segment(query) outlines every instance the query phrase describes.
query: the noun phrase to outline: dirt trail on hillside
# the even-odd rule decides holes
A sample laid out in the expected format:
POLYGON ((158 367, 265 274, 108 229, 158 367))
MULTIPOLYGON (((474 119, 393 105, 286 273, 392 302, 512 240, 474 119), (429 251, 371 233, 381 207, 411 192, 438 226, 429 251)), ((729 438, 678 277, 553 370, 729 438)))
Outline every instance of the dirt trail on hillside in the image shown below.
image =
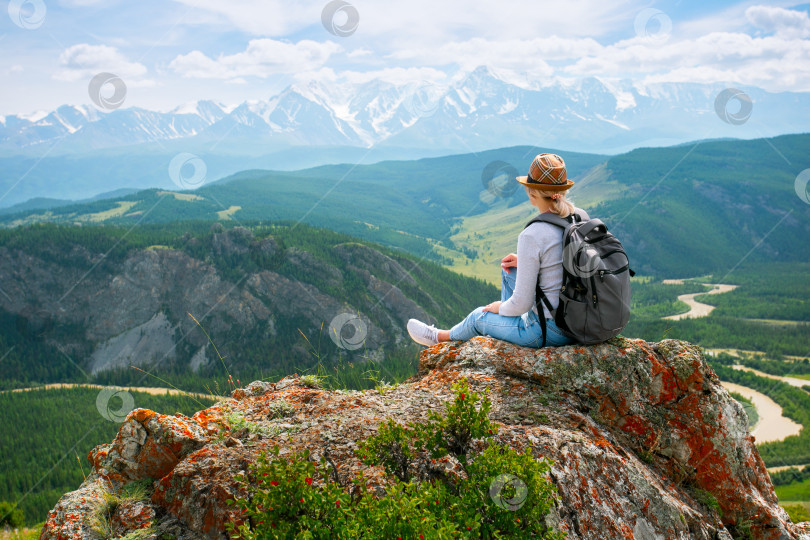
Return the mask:
MULTIPOLYGON (((712 287, 712 289, 704 292, 679 295, 677 299, 687 304, 691 309, 687 312, 670 316, 664 317, 664 319, 673 320, 679 320, 687 318, 696 318, 708 316, 716 307, 695 301, 696 296, 707 294, 719 294, 732 291, 738 287, 737 285, 721 284, 705 284, 712 287)), ((684 280, 672 279, 674 280, 664 280, 663 284, 683 284, 684 280)))
MULTIPOLYGON (((767 356, 767 353, 760 351, 745 350, 729 348, 707 348, 706 350, 708 354, 713 355, 724 353, 739 357, 743 355, 748 355, 762 357, 767 356)), ((802 361, 807 357, 792 355, 783 355, 783 358, 788 361, 802 361)))
POLYGON ((4 392, 20 392, 45 389, 74 388, 92 388, 96 389, 109 388, 120 388, 135 392, 140 392, 155 395, 163 395, 167 394, 174 395, 185 395, 195 397, 215 400, 220 399, 221 396, 199 393, 187 392, 175 389, 155 387, 123 387, 111 385, 107 386, 85 383, 54 383, 41 386, 2 391, 4 392))
POLYGON ((810 465, 810 464, 806 464, 802 465, 791 465, 787 466, 771 467, 767 468, 768 473, 773 473, 795 468, 801 471, 802 470, 810 465))
POLYGON ((768 396, 747 387, 723 381, 722 386, 730 392, 736 392, 751 400, 756 408, 759 415, 759 421, 750 431, 755 438, 757 444, 774 441, 778 441, 792 435, 797 435, 802 429, 801 425, 782 415, 782 408, 768 396))
POLYGON ((750 372, 758 376, 781 381, 795 387, 801 388, 804 386, 810 386, 810 380, 791 377, 773 375, 742 365, 734 365, 733 368, 738 370, 750 372))

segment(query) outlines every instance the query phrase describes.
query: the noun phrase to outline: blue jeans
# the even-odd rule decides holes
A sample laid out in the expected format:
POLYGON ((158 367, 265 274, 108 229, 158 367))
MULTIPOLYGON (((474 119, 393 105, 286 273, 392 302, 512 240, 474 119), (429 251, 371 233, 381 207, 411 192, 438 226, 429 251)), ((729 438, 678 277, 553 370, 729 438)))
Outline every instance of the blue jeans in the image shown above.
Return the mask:
MULTIPOLYGON (((542 327, 537 314, 532 310, 521 316, 504 316, 495 313, 483 311, 483 307, 479 307, 472 312, 462 321, 453 327, 449 332, 451 340, 468 340, 476 336, 487 336, 513 343, 520 346, 537 348, 543 346, 542 327)), ((573 340, 563 334, 552 319, 547 319, 546 346, 559 346, 571 344, 573 340)), ((517 270, 512 267, 511 272, 502 271, 502 281, 501 300, 506 301, 513 295, 517 270)))

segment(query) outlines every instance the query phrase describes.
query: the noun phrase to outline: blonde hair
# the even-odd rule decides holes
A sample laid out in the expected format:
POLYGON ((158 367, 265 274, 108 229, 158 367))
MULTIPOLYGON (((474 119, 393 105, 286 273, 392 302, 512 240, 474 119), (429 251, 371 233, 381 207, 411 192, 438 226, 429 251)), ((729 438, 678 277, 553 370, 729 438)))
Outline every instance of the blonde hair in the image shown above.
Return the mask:
POLYGON ((565 218, 574 213, 575 207, 573 203, 567 199, 565 191, 559 192, 540 190, 535 189, 524 186, 528 195, 531 200, 536 201, 538 197, 544 199, 550 204, 550 211, 557 214, 561 217, 565 218), (552 195, 558 194, 561 196, 557 199, 553 199, 552 195))

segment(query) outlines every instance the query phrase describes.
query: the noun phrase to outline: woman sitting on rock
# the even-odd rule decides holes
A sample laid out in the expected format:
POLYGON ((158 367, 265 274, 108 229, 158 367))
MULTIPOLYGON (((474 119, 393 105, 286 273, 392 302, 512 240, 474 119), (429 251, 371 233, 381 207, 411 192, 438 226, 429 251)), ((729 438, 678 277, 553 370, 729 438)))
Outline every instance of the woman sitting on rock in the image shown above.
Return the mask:
MULTIPOLYGON (((415 319, 408 320, 407 329, 413 340, 422 345, 431 346, 440 342, 468 340, 476 336, 488 336, 526 347, 563 346, 574 342, 555 325, 553 314, 558 304, 563 276, 563 252, 562 239, 563 231, 560 227, 547 223, 535 222, 524 229, 518 237, 517 254, 511 253, 501 260, 502 274, 501 300, 476 309, 463 320, 449 330, 441 330, 415 319), (546 338, 543 344, 543 332, 536 305, 535 294, 539 274, 541 287, 550 304, 550 309, 543 303, 543 314, 546 324, 546 338)), ((589 216, 566 199, 566 191, 575 183, 567 179, 565 164, 560 156, 545 153, 536 156, 530 166, 528 176, 515 178, 525 187, 530 203, 541 212, 552 212, 564 218, 576 212, 585 221, 589 216)))

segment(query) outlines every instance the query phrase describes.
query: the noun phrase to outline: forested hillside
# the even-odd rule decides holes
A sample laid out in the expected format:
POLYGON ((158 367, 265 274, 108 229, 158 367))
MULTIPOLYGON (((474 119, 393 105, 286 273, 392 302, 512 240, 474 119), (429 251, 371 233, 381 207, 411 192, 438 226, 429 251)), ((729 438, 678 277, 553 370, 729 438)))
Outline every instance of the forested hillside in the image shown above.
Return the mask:
MULTIPOLYGON (((511 177, 522 173, 536 153, 549 150, 533 147, 513 147, 471 154, 407 161, 391 161, 368 165, 331 165, 293 172, 246 171, 186 193, 148 190, 112 199, 1 216, 0 223, 11 226, 44 221, 75 223, 116 223, 124 225, 173 222, 180 220, 290 220, 319 226, 402 249, 456 268, 469 263, 475 267, 473 274, 481 277, 479 261, 491 262, 494 244, 502 251, 503 238, 515 239, 525 222, 522 212, 511 211, 520 204, 529 209, 525 194, 511 177)), ((810 167, 810 135, 787 135, 771 139, 704 141, 666 148, 643 148, 614 157, 558 151, 566 159, 569 175, 576 183, 570 196, 621 235, 637 272, 676 277, 727 271, 742 261, 805 261, 810 259, 810 207, 797 196, 794 185, 798 173, 810 167)))
POLYGON ((744 261, 805 262, 810 259, 810 206, 797 196, 795 186, 797 174, 810 167, 810 135, 793 135, 750 141, 712 141, 661 149, 641 149, 609 159, 606 177, 625 186, 624 196, 603 202, 590 209, 593 215, 600 216, 621 235, 637 271, 675 277, 692 276, 717 272, 728 272, 744 261))
MULTIPOLYGON (((241 172, 188 193, 176 194, 161 190, 149 190, 105 200, 0 216, 0 223, 10 226, 43 221, 74 223, 108 222, 125 225, 172 222, 180 220, 205 220, 234 219, 240 222, 256 220, 290 220, 330 229, 387 245, 402 248, 418 256, 441 260, 432 247, 437 243, 451 245, 449 238, 453 224, 460 216, 484 213, 498 200, 518 205, 526 196, 513 179, 518 174, 522 175, 535 154, 542 151, 562 151, 522 146, 475 153, 409 161, 385 161, 371 165, 338 164, 291 172, 252 170, 241 172)), ((570 176, 577 177, 603 161, 605 156, 570 152, 565 154, 570 176)))
MULTIPOLYGON (((411 315, 449 325, 474 307, 497 298, 497 290, 480 281, 459 276, 432 263, 333 232, 304 225, 253 223, 246 227, 226 228, 218 224, 188 222, 140 227, 38 225, 0 231, 0 298, 0 348, 3 352, 0 388, 9 389, 58 382, 163 386, 227 396, 234 387, 258 379, 277 379, 291 373, 319 374, 324 384, 339 388, 371 388, 401 381, 414 373, 418 350, 405 335, 404 324, 411 315)), ((86 455, 93 446, 112 440, 120 424, 103 419, 97 408, 98 389, 77 388, 23 392, 0 392, 0 417, 0 501, 16 502, 29 524, 40 522, 62 493, 79 485, 87 471, 86 455)), ((168 414, 191 414, 211 403, 204 398, 155 396, 134 392, 134 407, 146 407, 168 414)))
POLYGON ((302 225, 261 224, 226 229, 220 225, 186 223, 135 228, 41 225, 0 232, 0 274, 4 294, 0 296, 0 347, 5 353, 0 385, 9 388, 53 381, 139 383, 145 376, 129 367, 135 365, 184 381, 186 389, 204 390, 200 385, 226 373, 248 380, 312 369, 314 365, 389 359, 393 363, 412 346, 404 328, 409 317, 416 317, 446 325, 457 321, 471 309, 497 298, 497 289, 480 281, 459 276, 432 263, 335 233, 302 225))
MULTIPOLYGON (((497 268, 496 255, 510 247, 525 222, 525 194, 504 189, 504 176, 487 188, 480 177, 487 164, 505 155, 504 162, 521 163, 539 149, 523 147, 473 155, 357 167, 331 166, 292 173, 249 171, 189 193, 149 190, 114 199, 7 216, 0 237, 0 390, 57 382, 166 386, 221 395, 254 379, 276 380, 291 373, 319 373, 335 388, 385 388, 414 374, 420 349, 407 338, 405 323, 412 316, 449 326, 473 308, 498 298, 498 290, 484 281, 461 276, 430 261, 475 262, 475 268, 497 268)), ((642 149, 617 157, 574 155, 568 162, 577 186, 571 196, 622 238, 639 277, 633 283, 633 315, 623 335, 654 341, 675 337, 705 346, 766 352, 763 360, 719 360, 713 364, 722 377, 768 392, 793 419, 807 426, 805 390, 765 384, 765 380, 727 367, 735 362, 775 375, 807 376, 810 310, 810 207, 795 195, 794 176, 810 165, 810 136, 793 136, 764 141, 717 141, 664 149, 642 149), (698 282, 739 284, 734 292, 697 298, 718 308, 707 317, 674 321, 662 318, 689 309, 675 297, 707 289, 698 282), (660 278, 701 276, 700 280, 665 286, 660 278)), ((0 395, 5 411, 0 453, 17 452, 0 473, 0 499, 19 501, 29 522, 38 520, 59 494, 81 482, 80 462, 90 446, 112 438, 116 424, 100 421, 93 409, 97 391, 87 389, 0 395), (75 441, 84 434, 76 448, 60 446, 60 441, 75 441)), ((762 448, 768 465, 804 464, 808 455, 808 435, 804 434, 762 448)), ((168 400, 151 403, 137 396, 137 404, 166 412, 198 410, 198 404, 168 400)))
MULTIPOLYGON (((602 219, 623 242, 635 271, 640 274, 677 278, 698 276, 713 273, 724 274, 747 262, 805 262, 810 260, 810 206, 796 194, 797 175, 810 167, 810 135, 792 135, 751 141, 702 141, 670 148, 643 148, 609 159, 580 178, 570 193, 572 199, 592 216, 602 219)), ((467 274, 492 278, 483 273, 480 261, 492 262, 510 244, 503 239, 515 239, 534 210, 526 202, 520 207, 495 206, 485 214, 465 216, 459 221, 451 237, 456 251, 438 250, 452 260, 452 268, 467 274)))
MULTIPOLYGON (((48 511, 65 491, 80 485, 89 468, 86 458, 89 451, 98 444, 109 442, 118 432, 121 423, 103 418, 97 408, 98 388, 66 388, 20 392, 0 392, 0 431, 3 435, 0 440, 0 501, 15 502, 29 524, 43 521, 48 511)), ((131 391, 134 406, 163 411, 167 414, 181 413, 189 415, 211 404, 212 400, 185 396, 153 395, 131 391)), ((114 411, 119 405, 113 404, 114 411)))

